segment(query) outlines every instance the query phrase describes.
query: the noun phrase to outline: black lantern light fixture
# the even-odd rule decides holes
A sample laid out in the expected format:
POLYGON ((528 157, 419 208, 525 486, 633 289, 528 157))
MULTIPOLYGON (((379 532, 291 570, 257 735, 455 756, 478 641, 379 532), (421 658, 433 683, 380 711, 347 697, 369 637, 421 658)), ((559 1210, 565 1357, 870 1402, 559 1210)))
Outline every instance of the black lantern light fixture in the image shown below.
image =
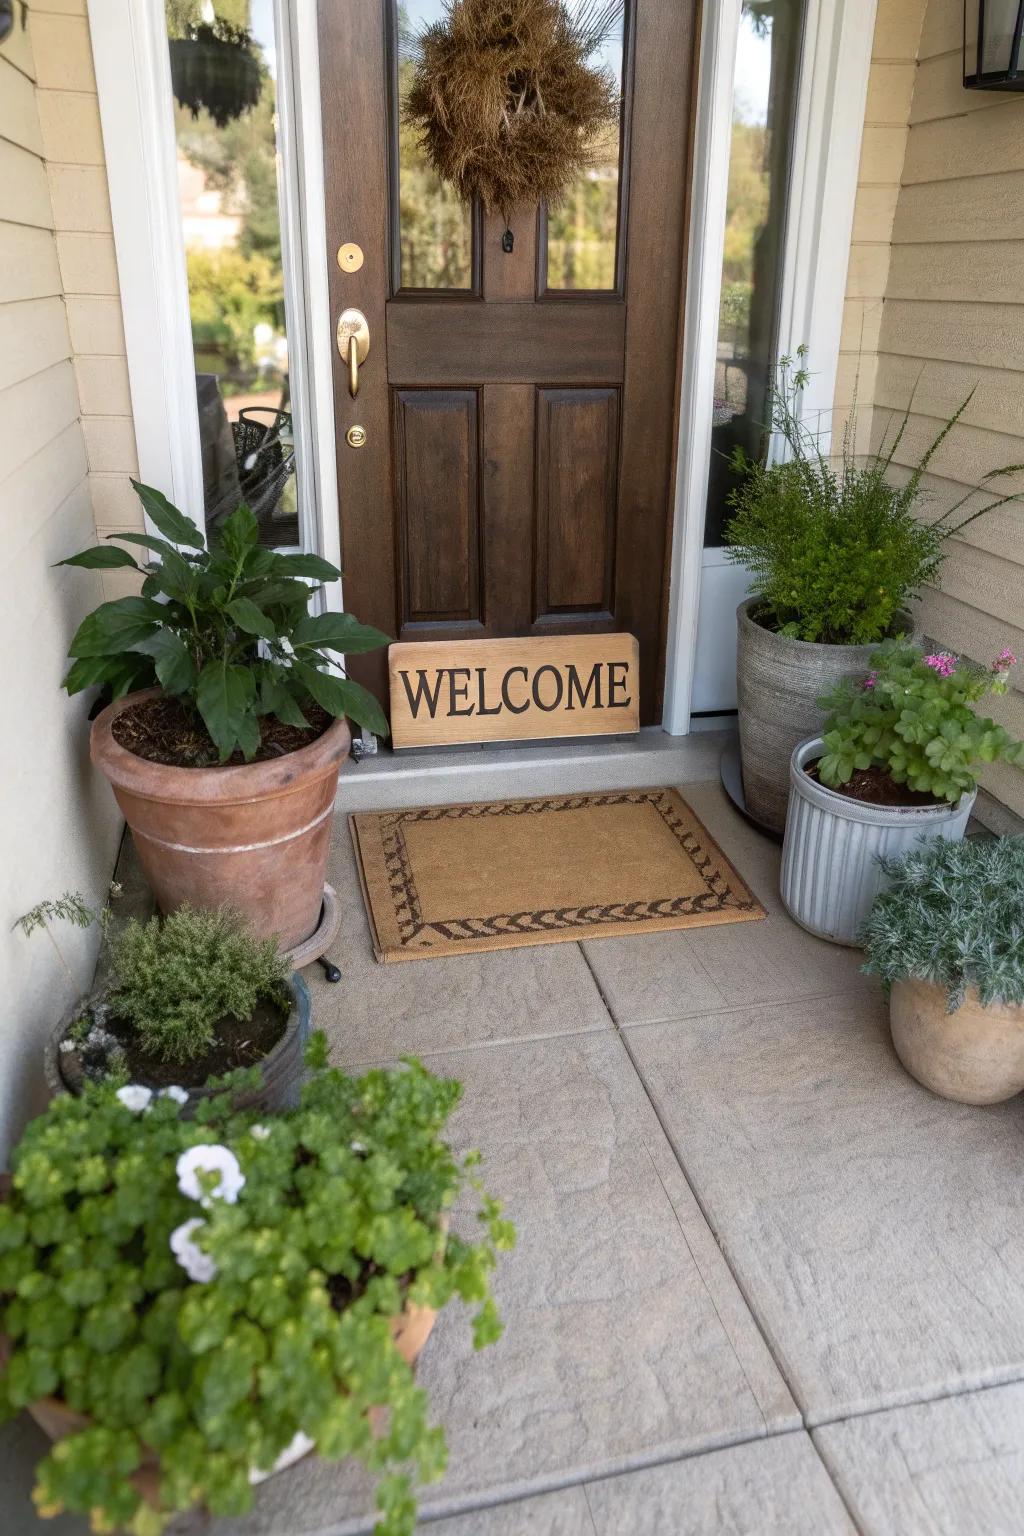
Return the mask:
POLYGON ((965 88, 998 91, 1024 91, 1024 0, 964 0, 964 27, 963 82, 965 88))

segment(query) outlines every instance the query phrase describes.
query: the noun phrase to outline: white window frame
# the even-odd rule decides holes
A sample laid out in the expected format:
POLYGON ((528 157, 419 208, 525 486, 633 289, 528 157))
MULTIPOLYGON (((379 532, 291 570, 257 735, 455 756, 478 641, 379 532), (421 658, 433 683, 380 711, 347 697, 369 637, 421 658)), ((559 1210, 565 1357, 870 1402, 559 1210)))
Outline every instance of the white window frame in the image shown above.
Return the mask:
MULTIPOLYGON (((671 735, 687 735, 694 711, 722 708, 723 701, 713 702, 714 678, 722 676, 722 658, 735 655, 735 608, 746 590, 745 573, 703 542, 711 448, 712 420, 735 64, 743 0, 705 0, 699 71, 679 423, 663 727, 671 735)), ((781 287, 779 355, 807 342, 812 376, 802 398, 802 416, 820 432, 827 452, 837 368, 877 0, 808 0, 802 49, 781 287)))
MULTIPOLYGON (((140 478, 159 489, 205 529, 198 408, 177 175, 170 65, 162 0, 89 0, 88 10, 106 162, 140 478)), ((300 537, 304 547, 340 564, 323 172, 315 0, 274 0, 277 53, 279 176, 286 316, 295 438, 300 537)), ((328 608, 341 609, 341 583, 326 587, 322 600, 328 608)))

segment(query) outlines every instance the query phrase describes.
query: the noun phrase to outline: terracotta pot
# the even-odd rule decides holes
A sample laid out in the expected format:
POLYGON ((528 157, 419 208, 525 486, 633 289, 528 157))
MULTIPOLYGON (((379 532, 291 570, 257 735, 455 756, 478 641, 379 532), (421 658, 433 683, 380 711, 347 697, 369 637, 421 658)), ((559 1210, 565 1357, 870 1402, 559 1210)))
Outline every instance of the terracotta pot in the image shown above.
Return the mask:
MULTIPOLYGON (((432 1331, 437 1315, 436 1310, 407 1303, 402 1313, 390 1320, 390 1328, 400 1354, 410 1367, 414 1367, 432 1331)), ((29 1404, 27 1411, 52 1442, 57 1442, 90 1426, 90 1417, 73 1411, 59 1398, 46 1397, 29 1404)), ((155 1452, 146 1450, 139 1470, 131 1476, 131 1481, 146 1502, 159 1509, 159 1458, 155 1452)), ((314 1443, 300 1432, 281 1454, 272 1468, 264 1471, 254 1468, 250 1473, 250 1482, 257 1484, 292 1465, 314 1449, 314 1443)), ((371 1422, 376 1433, 383 1432, 382 1409, 370 1409, 371 1422)), ((0 1363, 4 1362, 8 1348, 5 1341, 0 1341, 0 1363)))
POLYGON ((147 689, 121 698, 101 713, 93 723, 90 749, 93 762, 107 776, 133 836, 144 872, 161 910, 167 914, 186 902, 200 908, 229 907, 242 914, 260 936, 275 936, 284 950, 300 944, 316 930, 320 916, 339 767, 350 748, 350 733, 345 720, 338 720, 308 746, 271 761, 226 767, 184 768, 153 763, 119 746, 111 732, 112 721, 127 707, 159 692, 147 689))
MULTIPOLYGON (((305 1072, 303 1054, 309 1038, 311 1007, 309 991, 302 977, 296 971, 287 982, 291 997, 291 1006, 284 1034, 258 1065, 262 1080, 262 1087, 237 1096, 235 1102, 237 1110, 257 1108, 273 1111, 298 1107, 305 1072)), ((68 1008, 51 1034, 44 1048, 44 1072, 50 1095, 81 1091, 66 1081, 61 1070, 60 1042, 82 1010, 77 1002, 68 1008)), ((183 1118, 193 1118, 200 1100, 211 1096, 214 1090, 201 1086, 189 1089, 189 1101, 182 1108, 183 1118)))
POLYGON ((981 1004, 976 988, 969 988, 962 1007, 948 1014, 946 989, 934 983, 908 978, 893 984, 890 1003, 890 1022, 894 1048, 906 1069, 919 1083, 945 1098, 972 1105, 994 1104, 1010 1098, 1024 1090, 1024 1005, 981 1004))

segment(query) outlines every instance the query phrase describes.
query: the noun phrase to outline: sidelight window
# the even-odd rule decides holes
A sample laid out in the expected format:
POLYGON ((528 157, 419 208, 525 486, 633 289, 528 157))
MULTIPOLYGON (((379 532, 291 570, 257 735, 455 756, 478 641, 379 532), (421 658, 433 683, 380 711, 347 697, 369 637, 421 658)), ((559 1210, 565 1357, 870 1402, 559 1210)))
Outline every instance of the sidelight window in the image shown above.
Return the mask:
POLYGON ((764 452, 768 384, 776 361, 783 250, 794 133, 804 0, 743 0, 736 57, 724 251, 715 372, 712 448, 704 545, 717 548, 730 513, 726 500, 736 481, 728 460, 738 446, 753 458, 764 452))
POLYGON ((186 259, 207 529, 212 529, 243 499, 250 504, 259 522, 261 543, 291 547, 301 543, 280 204, 276 40, 273 0, 166 0, 165 8, 174 108, 178 193, 186 259))

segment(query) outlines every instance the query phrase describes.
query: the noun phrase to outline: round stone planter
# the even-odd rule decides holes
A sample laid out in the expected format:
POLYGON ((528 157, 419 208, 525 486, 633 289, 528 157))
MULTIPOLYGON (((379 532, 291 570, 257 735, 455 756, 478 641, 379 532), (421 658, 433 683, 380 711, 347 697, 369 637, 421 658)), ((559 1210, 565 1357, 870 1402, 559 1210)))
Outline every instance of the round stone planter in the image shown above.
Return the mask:
POLYGON ((789 770, 789 802, 783 849, 780 886, 783 903, 792 917, 811 933, 840 944, 856 945, 858 931, 884 881, 877 859, 899 855, 920 841, 938 838, 954 841, 962 839, 977 793, 963 796, 957 806, 911 807, 885 807, 866 804, 843 795, 811 779, 803 769, 825 752, 820 736, 800 743, 792 753, 789 770))
POLYGON ((910 978, 893 983, 890 1002, 890 1022, 894 1048, 906 1070, 922 1085, 945 1098, 972 1105, 999 1103, 1024 1091, 1024 1007, 999 1004, 982 1005, 975 987, 969 988, 962 1006, 948 1014, 946 989, 934 983, 910 978))
POLYGON ((119 712, 153 694, 147 691, 128 695, 109 706, 93 722, 90 747, 93 762, 107 777, 133 836, 143 870, 162 913, 172 912, 184 903, 208 910, 226 906, 241 914, 259 937, 276 937, 282 949, 291 950, 307 941, 320 922, 339 768, 351 745, 346 720, 337 720, 310 745, 270 761, 212 768, 184 768, 150 762, 123 748, 110 729, 119 712))
MULTIPOLYGON (((292 1002, 284 1034, 258 1065, 261 1077, 261 1086, 237 1095, 235 1103, 238 1110, 257 1108, 273 1111, 298 1107, 302 1084, 305 1074, 304 1051, 310 1035, 311 1003, 307 984, 297 972, 287 980, 292 1002)), ((67 1010, 51 1034, 44 1049, 44 1074, 51 1097, 66 1092, 76 1092, 64 1078, 60 1063, 60 1042, 82 1009, 77 1002, 67 1010)), ((189 1098, 180 1111, 185 1118, 193 1118, 199 1101, 211 1095, 212 1090, 200 1086, 188 1089, 189 1098)))
MULTIPOLYGON (((869 671, 870 657, 878 648, 877 643, 859 646, 815 644, 783 636, 756 623, 752 615, 760 599, 747 599, 737 610, 737 675, 738 721, 745 808, 756 823, 781 834, 785 824, 789 789, 789 761, 797 743, 821 730, 825 717, 816 700, 843 679, 862 677, 869 671)), ((910 614, 899 615, 899 628, 904 634, 913 631, 910 614)))

